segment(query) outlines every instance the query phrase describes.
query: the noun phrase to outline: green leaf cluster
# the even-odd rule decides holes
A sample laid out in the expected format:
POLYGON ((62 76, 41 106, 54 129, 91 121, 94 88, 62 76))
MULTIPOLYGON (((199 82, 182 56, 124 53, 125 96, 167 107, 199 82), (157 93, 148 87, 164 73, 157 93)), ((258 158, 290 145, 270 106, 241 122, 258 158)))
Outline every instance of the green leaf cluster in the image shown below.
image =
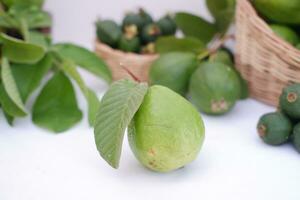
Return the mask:
POLYGON ((13 125, 15 118, 27 116, 30 112, 32 115, 32 120, 36 125, 57 133, 65 131, 72 127, 81 120, 83 115, 78 105, 74 88, 74 84, 78 85, 86 99, 88 108, 88 114, 89 124, 93 126, 96 114, 100 104, 95 92, 88 88, 77 69, 77 65, 103 79, 107 82, 111 82, 111 73, 103 61, 90 51, 82 47, 68 43, 53 44, 51 41, 51 36, 42 30, 51 27, 51 19, 49 14, 41 9, 42 1, 16 1, 3 1, 5 7, 0 13, 0 47, 1 51, 0 82, 0 104, 2 109, 9 124, 13 125), (31 111, 26 105, 31 94, 39 88, 42 89, 35 100, 31 111), (51 78, 44 84, 43 83, 49 73, 51 78))

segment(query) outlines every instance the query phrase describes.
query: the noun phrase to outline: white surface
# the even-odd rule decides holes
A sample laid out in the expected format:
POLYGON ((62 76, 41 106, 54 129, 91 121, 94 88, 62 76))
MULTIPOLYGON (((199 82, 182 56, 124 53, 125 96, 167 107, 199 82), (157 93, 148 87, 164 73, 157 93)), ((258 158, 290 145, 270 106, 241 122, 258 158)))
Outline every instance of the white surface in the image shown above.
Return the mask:
MULTIPOLYGON (((85 119, 73 129, 63 134, 55 135, 36 127, 31 123, 29 118, 17 120, 14 128, 10 128, 6 123, 2 113, 0 117, 0 200, 100 200, 153 200, 178 199, 197 200, 201 199, 210 200, 295 200, 300 200, 300 156, 289 144, 279 147, 271 147, 263 144, 257 136, 255 128, 258 118, 263 114, 274 109, 251 100, 246 100, 238 103, 234 110, 226 116, 218 117, 203 116, 206 126, 206 138, 204 146, 197 160, 184 168, 167 174, 154 173, 142 167, 133 156, 125 139, 120 169, 116 170, 109 167, 99 156, 93 141, 93 130, 89 128, 85 119)), ((197 0, 184 1, 180 0, 124 1, 80 0, 48 0, 47 8, 55 15, 55 24, 54 33, 56 41, 73 41, 91 48, 94 37, 92 21, 98 16, 119 18, 123 10, 143 5, 154 11, 157 16, 168 10, 189 10, 193 12, 207 14, 202 4, 197 0)), ((101 94, 105 85, 91 76, 85 74, 88 83, 101 94)), ((80 106, 85 110, 84 99, 79 95, 80 106)))

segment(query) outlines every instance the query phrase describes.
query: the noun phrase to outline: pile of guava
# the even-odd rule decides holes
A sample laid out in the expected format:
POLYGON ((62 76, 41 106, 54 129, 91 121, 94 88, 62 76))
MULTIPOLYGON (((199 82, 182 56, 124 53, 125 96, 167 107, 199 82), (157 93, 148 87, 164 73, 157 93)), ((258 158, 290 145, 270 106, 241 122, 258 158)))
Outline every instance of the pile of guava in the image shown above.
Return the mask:
POLYGON ((97 36, 101 42, 106 44, 115 49, 118 49, 125 52, 129 52, 145 54, 155 54, 155 42, 159 37, 164 36, 171 36, 175 34, 177 30, 177 27, 174 20, 172 16, 168 14, 161 18, 157 21, 154 21, 152 17, 148 12, 141 8, 136 12, 130 12, 126 14, 123 20, 121 25, 112 20, 99 20, 96 22, 97 36))
POLYGON ((300 0, 253 0, 253 4, 259 13, 266 21, 274 32, 276 34, 289 43, 299 49, 300 49, 300 36, 299 38, 300 30, 300 0))
POLYGON ((276 146, 283 144, 291 140, 296 150, 300 153, 300 96, 300 84, 294 84, 284 88, 279 100, 279 107, 278 111, 272 113, 268 113, 264 115, 260 118, 257 126, 257 130, 260 137, 265 143, 276 146))

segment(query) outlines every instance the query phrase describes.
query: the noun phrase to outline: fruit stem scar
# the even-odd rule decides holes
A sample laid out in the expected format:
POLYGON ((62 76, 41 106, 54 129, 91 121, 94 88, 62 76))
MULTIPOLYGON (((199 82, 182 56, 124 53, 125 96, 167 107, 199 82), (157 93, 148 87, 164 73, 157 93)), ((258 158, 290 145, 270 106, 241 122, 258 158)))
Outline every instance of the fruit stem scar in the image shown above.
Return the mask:
POLYGON ((258 132, 260 137, 264 137, 266 133, 267 128, 266 127, 265 125, 260 124, 258 127, 258 132))
POLYGON ((287 101, 291 103, 295 102, 297 100, 298 96, 295 92, 291 92, 289 93, 288 93, 287 97, 287 101))

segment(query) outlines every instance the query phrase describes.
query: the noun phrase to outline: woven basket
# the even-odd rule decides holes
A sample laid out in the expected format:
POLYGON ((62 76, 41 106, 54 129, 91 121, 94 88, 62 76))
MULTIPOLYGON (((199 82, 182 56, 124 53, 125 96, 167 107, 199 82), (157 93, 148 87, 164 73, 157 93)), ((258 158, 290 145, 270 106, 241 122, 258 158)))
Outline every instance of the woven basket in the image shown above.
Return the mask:
POLYGON ((141 81, 148 81, 148 76, 150 67, 154 60, 158 59, 158 55, 143 55, 132 53, 126 53, 119 50, 113 49, 107 45, 100 42, 96 40, 95 52, 99 56, 105 61, 112 72, 113 79, 114 81, 119 80, 124 78, 133 79, 131 74, 132 74, 141 81))
POLYGON ((295 82, 300 82, 300 51, 274 34, 268 25, 258 15, 248 0, 238 0, 236 16, 236 48, 235 56, 237 68, 248 82, 251 97, 268 104, 274 106, 278 105, 278 99, 284 87, 295 82))

